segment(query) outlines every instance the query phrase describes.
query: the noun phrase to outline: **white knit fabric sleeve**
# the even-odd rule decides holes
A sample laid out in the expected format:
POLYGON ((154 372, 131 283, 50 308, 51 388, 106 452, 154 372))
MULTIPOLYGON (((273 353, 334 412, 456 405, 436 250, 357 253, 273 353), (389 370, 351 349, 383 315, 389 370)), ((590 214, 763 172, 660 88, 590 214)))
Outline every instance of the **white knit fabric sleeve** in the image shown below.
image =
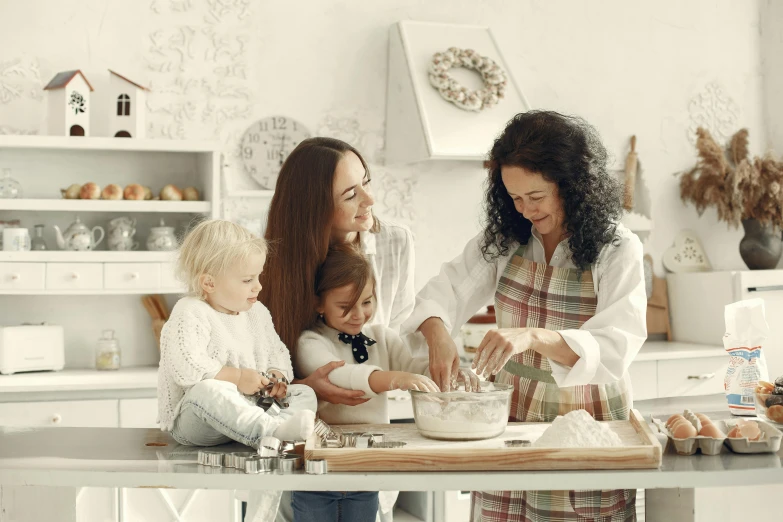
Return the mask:
POLYGON ((207 349, 209 344, 211 326, 205 317, 200 317, 192 311, 179 309, 174 311, 162 329, 161 338, 161 370, 180 387, 187 388, 192 386, 205 379, 214 378, 223 366, 220 362, 209 356, 207 349))

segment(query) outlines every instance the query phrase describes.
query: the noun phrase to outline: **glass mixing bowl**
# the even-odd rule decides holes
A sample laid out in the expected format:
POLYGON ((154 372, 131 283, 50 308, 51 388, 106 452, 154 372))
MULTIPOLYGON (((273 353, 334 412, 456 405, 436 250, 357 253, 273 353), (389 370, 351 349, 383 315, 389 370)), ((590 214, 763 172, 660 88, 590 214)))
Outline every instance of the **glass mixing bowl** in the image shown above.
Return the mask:
POLYGON ((480 392, 453 391, 449 392, 423 392, 411 390, 414 417, 417 429, 425 437, 443 440, 476 440, 492 438, 504 433, 508 420, 512 385, 482 382, 480 392))

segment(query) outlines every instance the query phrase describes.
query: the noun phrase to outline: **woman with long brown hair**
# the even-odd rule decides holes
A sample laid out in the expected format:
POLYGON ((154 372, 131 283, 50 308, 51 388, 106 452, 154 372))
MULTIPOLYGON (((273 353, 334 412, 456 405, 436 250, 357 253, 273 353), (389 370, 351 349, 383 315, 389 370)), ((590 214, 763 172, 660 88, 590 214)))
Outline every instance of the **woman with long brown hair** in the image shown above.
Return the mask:
MULTIPOLYGON (((379 220, 372 213, 374 199, 370 189, 371 176, 366 162, 355 148, 344 142, 333 138, 317 137, 302 141, 290 154, 281 169, 269 210, 265 236, 270 248, 270 254, 261 278, 262 288, 258 298, 270 311, 278 334, 293 355, 300 333, 312 326, 315 319, 315 284, 317 268, 325 261, 330 244, 343 243, 354 244, 369 260, 376 283, 375 310, 371 323, 384 325, 397 330, 413 309, 415 301, 413 278, 414 256, 412 234, 406 227, 379 220)), ((295 383, 310 385, 320 400, 336 404, 356 405, 365 403, 364 391, 342 389, 330 383, 328 373, 346 363, 334 361, 295 383)), ((278 520, 290 520, 290 496, 284 495, 278 520)))

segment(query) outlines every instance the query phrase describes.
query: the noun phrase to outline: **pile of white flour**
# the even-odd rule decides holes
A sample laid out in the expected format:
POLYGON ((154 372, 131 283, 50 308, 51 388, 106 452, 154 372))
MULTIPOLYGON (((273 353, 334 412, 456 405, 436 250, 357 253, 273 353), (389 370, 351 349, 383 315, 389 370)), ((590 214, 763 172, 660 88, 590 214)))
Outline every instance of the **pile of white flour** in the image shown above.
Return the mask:
POLYGON ((585 410, 574 410, 563 416, 558 416, 552 424, 532 446, 539 447, 580 448, 597 447, 609 447, 622 446, 622 439, 606 425, 597 421, 585 410))

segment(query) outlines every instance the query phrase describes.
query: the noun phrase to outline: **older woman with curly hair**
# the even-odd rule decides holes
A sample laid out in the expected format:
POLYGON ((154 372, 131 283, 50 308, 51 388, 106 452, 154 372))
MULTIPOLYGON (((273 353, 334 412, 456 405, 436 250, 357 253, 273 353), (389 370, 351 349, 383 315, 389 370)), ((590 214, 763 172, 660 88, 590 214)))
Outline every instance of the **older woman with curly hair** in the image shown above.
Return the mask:
MULTIPOLYGON (((499 329, 488 332, 477 350, 473 365, 477 372, 514 387, 510 415, 511 421, 548 422, 570 411, 583 409, 600 421, 627 419, 632 402, 627 370, 646 338, 646 301, 640 240, 619 222, 621 211, 619 186, 607 171, 607 154, 594 129, 582 120, 552 112, 531 111, 514 116, 491 149, 484 231, 468 243, 461 255, 447 264, 418 294, 415 310, 402 330, 422 332, 429 346, 432 372, 444 371, 453 377, 458 360, 453 338, 476 310, 494 300, 499 329)), ((471 520, 536 521, 600 520, 606 522, 635 520, 635 490, 607 491, 511 491, 473 492, 471 520)))

